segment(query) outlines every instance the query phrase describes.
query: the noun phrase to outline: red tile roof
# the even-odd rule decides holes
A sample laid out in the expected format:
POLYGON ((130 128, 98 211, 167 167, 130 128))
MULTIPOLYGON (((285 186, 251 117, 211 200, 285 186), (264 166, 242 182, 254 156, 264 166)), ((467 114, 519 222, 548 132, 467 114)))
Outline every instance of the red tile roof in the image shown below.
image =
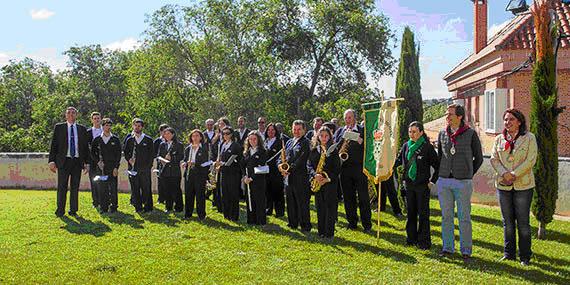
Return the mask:
MULTIPOLYGON (((461 62, 442 78, 445 80, 491 53, 497 50, 512 49, 530 49, 534 48, 534 24, 533 17, 530 11, 515 16, 507 25, 488 40, 486 47, 476 54, 472 54, 461 62)), ((570 35, 570 5, 566 4, 562 4, 560 0, 554 0, 554 9, 560 22, 560 30, 564 33, 570 35)), ((570 48, 570 38, 564 38, 561 42, 561 48, 570 48)))

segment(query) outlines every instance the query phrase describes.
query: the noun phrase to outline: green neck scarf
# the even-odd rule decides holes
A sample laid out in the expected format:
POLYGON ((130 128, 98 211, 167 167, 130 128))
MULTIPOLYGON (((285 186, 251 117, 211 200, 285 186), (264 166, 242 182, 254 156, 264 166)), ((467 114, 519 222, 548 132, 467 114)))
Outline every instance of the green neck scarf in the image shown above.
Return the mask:
MULTIPOLYGON (((421 136, 416 142, 414 142, 410 139, 408 142, 408 148, 407 157, 408 161, 412 158, 413 154, 418 150, 425 141, 425 136, 421 136)), ((413 181, 417 180, 416 179, 417 171, 417 166, 415 158, 414 160, 410 162, 410 165, 408 171, 408 177, 413 181)))

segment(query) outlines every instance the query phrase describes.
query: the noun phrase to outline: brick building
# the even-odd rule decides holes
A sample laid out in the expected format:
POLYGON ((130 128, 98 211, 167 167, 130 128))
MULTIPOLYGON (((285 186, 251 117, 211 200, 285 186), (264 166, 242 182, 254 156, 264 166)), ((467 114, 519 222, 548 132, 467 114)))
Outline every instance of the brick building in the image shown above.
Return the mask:
MULTIPOLYGON (((530 11, 516 15, 506 26, 489 39, 487 37, 487 0, 472 0, 474 8, 474 52, 450 71, 444 78, 454 101, 464 105, 466 109, 466 120, 478 133, 481 138, 484 154, 490 154, 492 143, 496 135, 501 132, 503 128, 502 115, 505 109, 513 107, 523 111, 528 121, 530 112, 530 88, 532 76, 532 63, 525 67, 523 63, 533 54, 534 42, 534 26, 533 17, 530 11)), ((559 99, 558 106, 568 106, 567 110, 558 117, 559 126, 558 128, 559 142, 558 150, 559 156, 570 157, 570 37, 562 39, 558 53, 557 70, 558 93, 559 99)), ((570 35, 570 5, 562 4, 560 0, 554 0, 554 11, 561 24, 560 30, 565 34, 570 35)))

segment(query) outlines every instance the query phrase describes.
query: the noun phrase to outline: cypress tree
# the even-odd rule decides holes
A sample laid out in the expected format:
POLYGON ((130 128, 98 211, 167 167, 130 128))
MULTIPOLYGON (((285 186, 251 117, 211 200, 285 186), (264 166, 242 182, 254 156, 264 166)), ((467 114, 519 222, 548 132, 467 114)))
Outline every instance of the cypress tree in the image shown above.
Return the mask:
POLYGON ((419 54, 419 45, 417 49, 414 39, 414 34, 409 27, 406 27, 403 34, 401 52, 396 81, 396 89, 395 94, 396 98, 403 98, 406 100, 399 105, 398 120, 400 127, 400 136, 399 138, 400 144, 408 140, 408 126, 411 122, 416 121, 423 122, 423 111, 420 81, 419 54))
POLYGON ((557 107, 556 66, 553 48, 553 36, 556 34, 551 32, 550 28, 549 1, 536 1, 533 12, 536 37, 536 61, 534 65, 531 86, 531 98, 530 131, 536 135, 538 147, 537 161, 533 170, 535 176, 536 186, 533 197, 532 212, 539 222, 538 239, 545 239, 546 225, 552 221, 555 210, 558 193, 558 154, 557 117, 563 110, 557 107))

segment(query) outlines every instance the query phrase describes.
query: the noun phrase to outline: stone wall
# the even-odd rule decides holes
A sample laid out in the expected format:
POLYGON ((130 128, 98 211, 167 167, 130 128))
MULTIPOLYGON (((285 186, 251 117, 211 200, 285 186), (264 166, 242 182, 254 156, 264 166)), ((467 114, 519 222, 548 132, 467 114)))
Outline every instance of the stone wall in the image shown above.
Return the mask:
MULTIPOLYGON (((17 189, 56 189, 56 174, 49 171, 47 164, 47 154, 39 153, 0 153, 0 188, 17 189)), ((472 200, 476 203, 491 205, 497 205, 497 200, 495 190, 493 186, 493 175, 494 173, 489 161, 489 157, 486 157, 482 167, 474 178, 474 192, 472 200)), ((570 216, 570 158, 562 158, 559 163, 559 183, 560 187, 556 213, 559 215, 570 216)), ((129 193, 129 188, 128 179, 125 173, 126 165, 126 161, 121 162, 119 181, 119 191, 129 193)), ((84 174, 81 180, 80 189, 85 190, 89 189, 88 175, 84 174)), ((156 176, 153 175, 153 185, 152 189, 156 194, 156 176)))

